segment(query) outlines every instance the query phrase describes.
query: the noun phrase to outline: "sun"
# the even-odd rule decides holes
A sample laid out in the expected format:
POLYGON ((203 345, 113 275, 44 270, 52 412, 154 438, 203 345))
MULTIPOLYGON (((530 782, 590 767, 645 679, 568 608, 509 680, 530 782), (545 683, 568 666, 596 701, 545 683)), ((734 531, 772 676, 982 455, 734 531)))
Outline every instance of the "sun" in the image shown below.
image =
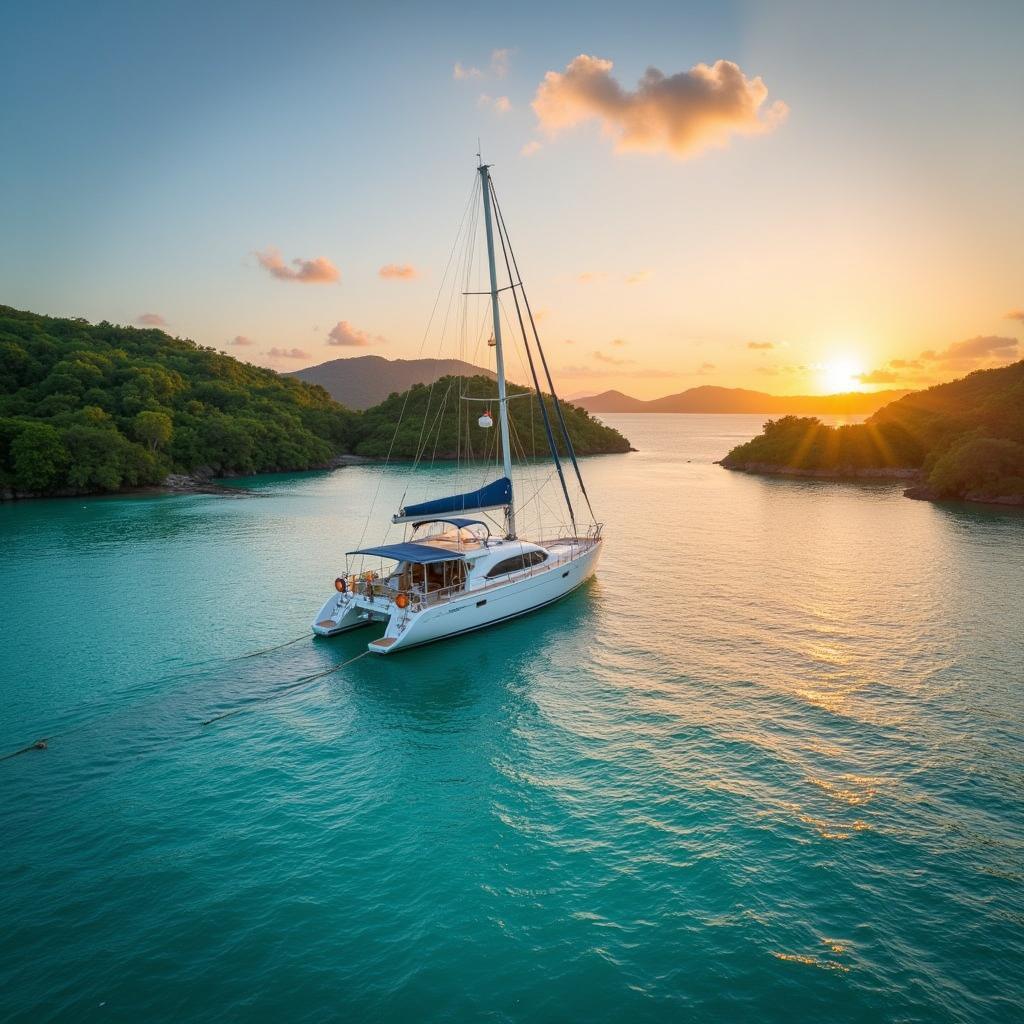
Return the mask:
POLYGON ((818 370, 818 378, 822 393, 829 394, 864 390, 860 377, 862 368, 858 361, 852 357, 842 356, 833 358, 819 365, 818 370))

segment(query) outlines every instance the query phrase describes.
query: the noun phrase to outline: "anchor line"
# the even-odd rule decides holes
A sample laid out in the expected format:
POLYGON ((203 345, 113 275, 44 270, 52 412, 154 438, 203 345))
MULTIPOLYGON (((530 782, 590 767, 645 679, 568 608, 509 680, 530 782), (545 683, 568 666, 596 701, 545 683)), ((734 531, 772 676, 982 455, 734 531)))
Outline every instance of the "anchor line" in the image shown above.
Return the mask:
POLYGON ((244 706, 204 721, 200 724, 204 727, 254 709, 256 705, 264 704, 288 695, 316 680, 332 674, 370 654, 368 650, 352 658, 337 664, 325 670, 302 677, 286 688, 260 698, 255 699, 244 706))
POLYGON ((305 639, 312 639, 312 634, 308 631, 303 634, 289 641, 264 649, 236 656, 227 660, 234 661, 243 660, 264 655, 291 645, 305 639))
MULTIPOLYGON (((43 736, 23 747, 0 756, 0 763, 35 750, 46 750, 52 740, 65 737, 79 731, 122 709, 106 710, 90 716, 63 730, 43 736)), ((272 647, 222 659, 210 659, 208 663, 179 674, 161 677, 153 682, 174 681, 191 677, 206 670, 215 662, 220 661, 229 663, 264 655, 284 648, 305 639, 312 639, 312 633, 306 632, 300 636, 272 647)), ((308 677, 303 682, 311 681, 308 677)))
POLYGON ((5 761, 33 750, 41 750, 47 748, 48 740, 53 737, 43 737, 20 749, 7 754, 0 757, 0 761, 5 761))

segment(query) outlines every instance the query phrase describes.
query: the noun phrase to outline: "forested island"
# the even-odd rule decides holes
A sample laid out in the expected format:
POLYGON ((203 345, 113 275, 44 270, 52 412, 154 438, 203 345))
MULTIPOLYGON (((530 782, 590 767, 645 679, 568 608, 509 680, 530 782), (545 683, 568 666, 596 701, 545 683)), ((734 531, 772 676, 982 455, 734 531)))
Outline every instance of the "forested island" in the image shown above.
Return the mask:
MULTIPOLYGON (((205 477, 325 468, 346 454, 407 459, 422 455, 424 437, 432 441, 425 457, 486 456, 495 432, 475 425, 484 404, 460 401, 460 394, 491 395, 495 385, 486 378, 444 378, 430 387, 419 385, 360 413, 336 403, 323 388, 240 361, 215 350, 161 331, 39 315, 0 305, 0 496, 5 498, 108 492, 161 484, 172 474, 196 474, 205 477)), ((577 452, 589 454, 629 451, 629 443, 620 433, 594 420, 582 409, 565 405, 566 422, 577 452)), ((540 454, 547 449, 536 398, 512 401, 517 453, 540 454)))
POLYGON ((910 497, 934 500, 955 499, 1024 506, 1024 360, 1005 367, 976 371, 963 378, 911 394, 882 408, 861 424, 831 427, 814 417, 788 416, 766 422, 762 434, 730 451, 721 463, 725 468, 761 473, 855 478, 892 476, 912 478, 916 483, 904 492, 910 497))

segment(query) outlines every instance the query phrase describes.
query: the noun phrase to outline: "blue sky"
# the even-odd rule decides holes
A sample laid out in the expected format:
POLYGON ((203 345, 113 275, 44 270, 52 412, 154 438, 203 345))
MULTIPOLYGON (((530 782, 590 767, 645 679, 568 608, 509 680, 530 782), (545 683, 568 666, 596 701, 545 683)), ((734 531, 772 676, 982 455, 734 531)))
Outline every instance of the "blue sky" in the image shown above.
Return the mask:
MULTIPOLYGON (((282 370, 347 355, 415 356, 472 177, 478 136, 490 163, 553 357, 573 393, 615 386, 646 397, 702 383, 741 384, 778 392, 814 391, 846 374, 917 384, 968 368, 965 357, 920 361, 975 337, 1019 339, 1022 322, 1006 316, 1023 305, 1021 183, 1024 179, 1024 4, 652 4, 391 5, 375 9, 336 3, 37 4, 9 11, 0 43, 0 215, 0 301, 35 311, 131 323, 147 311, 163 317, 170 331, 282 370), (723 58, 762 83, 789 113, 777 126, 692 153, 618 152, 596 116, 549 138, 531 105, 547 72, 563 72, 579 53, 614 61, 610 76, 629 92, 652 64, 670 76, 723 58), (341 282, 310 284, 273 278, 255 257, 275 246, 286 260, 324 257, 340 270, 341 282), (328 346, 328 332, 341 321, 371 340, 365 348, 328 346), (381 279, 380 266, 413 265, 412 280, 381 279), (494 50, 508 51, 505 75, 492 68, 494 50), (294 348, 309 356, 292 360, 266 354, 294 348), (456 62, 481 74, 455 78, 456 62)), ((1006 346, 976 345, 978 366, 1015 354, 1006 346)))

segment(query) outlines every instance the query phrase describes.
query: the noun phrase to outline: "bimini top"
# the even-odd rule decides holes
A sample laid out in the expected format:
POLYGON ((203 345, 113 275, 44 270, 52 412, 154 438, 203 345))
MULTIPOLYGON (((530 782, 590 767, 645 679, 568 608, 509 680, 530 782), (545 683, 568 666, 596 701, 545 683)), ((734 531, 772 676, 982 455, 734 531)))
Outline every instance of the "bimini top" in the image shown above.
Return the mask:
POLYGON ((462 553, 448 550, 429 545, 410 542, 406 542, 346 552, 350 555, 377 555, 385 558, 422 564, 440 561, 460 560, 466 556, 462 553))
POLYGON ((502 477, 475 491, 406 506, 391 520, 395 523, 429 519, 433 517, 443 517, 449 514, 503 507, 509 505, 512 499, 512 485, 509 477, 502 477))
POLYGON ((448 524, 460 529, 475 525, 483 526, 489 534, 490 530, 487 523, 481 520, 464 518, 456 518, 447 517, 443 518, 431 518, 417 521, 413 524, 414 529, 435 522, 448 524))

